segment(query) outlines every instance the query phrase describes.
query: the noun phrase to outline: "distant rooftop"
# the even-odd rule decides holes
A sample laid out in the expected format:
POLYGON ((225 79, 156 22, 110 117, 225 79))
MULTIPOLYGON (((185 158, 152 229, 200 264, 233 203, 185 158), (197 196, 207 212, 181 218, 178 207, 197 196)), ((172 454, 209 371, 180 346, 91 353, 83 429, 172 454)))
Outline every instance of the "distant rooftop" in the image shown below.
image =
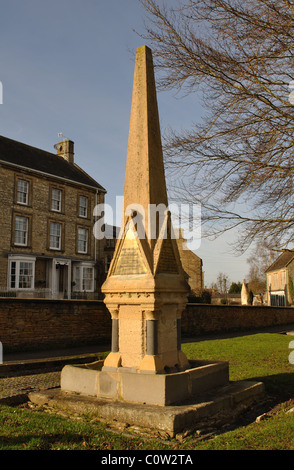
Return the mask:
POLYGON ((290 263, 294 258, 294 252, 293 252, 288 251, 284 252, 269 266, 265 272, 266 273, 278 270, 288 266, 290 263))
POLYGON ((0 162, 9 164, 41 173, 72 181, 73 182, 99 189, 101 191, 106 192, 106 190, 75 163, 70 163, 63 158, 57 155, 28 145, 2 136, 0 136, 0 162))

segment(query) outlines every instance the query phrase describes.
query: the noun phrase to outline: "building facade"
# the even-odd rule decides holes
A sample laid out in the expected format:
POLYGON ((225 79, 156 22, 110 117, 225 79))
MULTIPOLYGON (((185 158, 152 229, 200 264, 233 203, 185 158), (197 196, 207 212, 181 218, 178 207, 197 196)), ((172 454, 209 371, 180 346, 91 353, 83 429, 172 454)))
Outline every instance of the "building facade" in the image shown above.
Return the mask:
POLYGON ((294 281, 294 252, 284 252, 278 257, 266 271, 267 285, 267 295, 268 305, 273 306, 288 306, 294 303, 293 283, 294 281))
POLYGON ((179 236, 176 240, 183 269, 185 273, 185 277, 190 289, 190 296, 201 296, 204 288, 203 269, 203 263, 201 258, 197 256, 194 252, 188 249, 187 250, 186 241, 183 237, 182 231, 179 229, 179 236))
POLYGON ((120 231, 119 227, 113 226, 106 224, 105 225, 105 235, 104 256, 104 273, 105 277, 107 276, 113 256, 117 239, 119 235, 119 231, 120 231))
POLYGON ((95 240, 93 233, 94 218, 93 213, 94 205, 104 203, 105 189, 81 169, 74 161, 74 143, 66 139, 55 146, 57 153, 53 154, 4 137, 0 137, 0 202, 1 224, 0 255, 0 295, 30 297, 68 298, 91 297, 98 291, 101 280, 101 267, 99 263, 103 258, 105 240, 95 240))

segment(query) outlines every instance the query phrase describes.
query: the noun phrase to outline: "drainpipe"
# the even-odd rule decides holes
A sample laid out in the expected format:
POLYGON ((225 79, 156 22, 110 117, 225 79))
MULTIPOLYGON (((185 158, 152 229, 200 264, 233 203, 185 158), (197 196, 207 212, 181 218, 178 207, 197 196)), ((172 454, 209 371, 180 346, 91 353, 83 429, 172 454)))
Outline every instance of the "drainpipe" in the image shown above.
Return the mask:
MULTIPOLYGON (((94 237, 94 248, 95 254, 94 252, 95 263, 96 265, 97 257, 97 240, 95 236, 94 237)), ((98 200, 98 189, 96 189, 95 198, 95 207, 97 206, 98 200)), ((95 221, 94 222, 95 224, 95 221)))

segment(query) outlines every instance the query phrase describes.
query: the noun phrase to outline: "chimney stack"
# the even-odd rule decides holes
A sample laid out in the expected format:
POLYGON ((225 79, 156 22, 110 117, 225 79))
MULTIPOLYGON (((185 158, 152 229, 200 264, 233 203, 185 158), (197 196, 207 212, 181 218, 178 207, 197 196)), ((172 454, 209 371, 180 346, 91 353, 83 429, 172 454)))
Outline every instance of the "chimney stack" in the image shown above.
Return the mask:
POLYGON ((71 164, 75 163, 74 162, 74 142, 70 140, 67 139, 62 141, 58 143, 54 146, 57 151, 57 155, 63 158, 69 162, 71 164))

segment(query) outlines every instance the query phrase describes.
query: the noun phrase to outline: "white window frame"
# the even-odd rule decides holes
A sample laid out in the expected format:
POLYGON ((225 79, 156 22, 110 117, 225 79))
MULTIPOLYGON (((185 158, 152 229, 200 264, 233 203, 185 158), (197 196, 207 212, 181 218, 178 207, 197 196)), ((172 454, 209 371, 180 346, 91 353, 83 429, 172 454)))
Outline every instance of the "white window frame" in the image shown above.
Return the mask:
POLYGON ((33 290, 35 285, 35 265, 36 257, 18 257, 12 256, 9 258, 8 269, 9 269, 8 276, 8 290, 16 291, 18 290, 25 291, 29 290, 33 290), (21 282, 24 281, 24 276, 30 276, 30 285, 26 287, 20 286, 21 282), (21 269, 28 269, 28 266, 23 266, 24 264, 31 265, 31 272, 28 274, 21 273, 21 269), (14 275, 14 286, 12 286, 12 270, 13 266, 15 270, 14 275))
POLYGON ((75 292, 94 292, 94 266, 91 264, 84 263, 80 263, 74 267, 73 279, 75 283, 73 290, 75 292), (91 270, 91 278, 87 278, 90 280, 91 286, 86 286, 91 288, 85 289, 85 283, 87 279, 85 275, 87 271, 87 270, 91 270))
POLYGON ((88 252, 88 243, 89 233, 88 229, 80 227, 78 229, 78 253, 85 254, 89 253, 88 252))
POLYGON ((61 223, 57 222, 50 222, 49 233, 49 248, 53 250, 61 250, 62 232, 62 227, 61 223), (53 226, 55 226, 55 228, 59 227, 59 232, 58 234, 58 230, 55 234, 52 229, 53 229, 53 226), (58 240, 58 244, 53 243, 53 239, 54 241, 58 240))
POLYGON ((62 190, 57 188, 52 188, 51 197, 51 210, 57 212, 61 212, 62 206, 62 190))
POLYGON ((21 246, 28 246, 28 237, 29 221, 28 217, 20 216, 15 216, 14 233, 14 245, 21 246), (17 228, 17 225, 19 221, 18 219, 26 220, 25 221, 25 227, 21 228, 17 228), (19 241, 19 240, 23 238, 25 242, 19 241), (22 235, 18 235, 17 237, 17 234, 24 234, 22 235))
POLYGON ((84 196, 79 196, 79 216, 83 218, 87 218, 88 214, 88 197, 84 196), (86 204, 82 204, 82 199, 85 203, 86 204))
POLYGON ((17 179, 17 198, 16 196, 17 202, 18 204, 25 205, 27 206, 29 201, 29 182, 25 180, 21 179, 17 179))

